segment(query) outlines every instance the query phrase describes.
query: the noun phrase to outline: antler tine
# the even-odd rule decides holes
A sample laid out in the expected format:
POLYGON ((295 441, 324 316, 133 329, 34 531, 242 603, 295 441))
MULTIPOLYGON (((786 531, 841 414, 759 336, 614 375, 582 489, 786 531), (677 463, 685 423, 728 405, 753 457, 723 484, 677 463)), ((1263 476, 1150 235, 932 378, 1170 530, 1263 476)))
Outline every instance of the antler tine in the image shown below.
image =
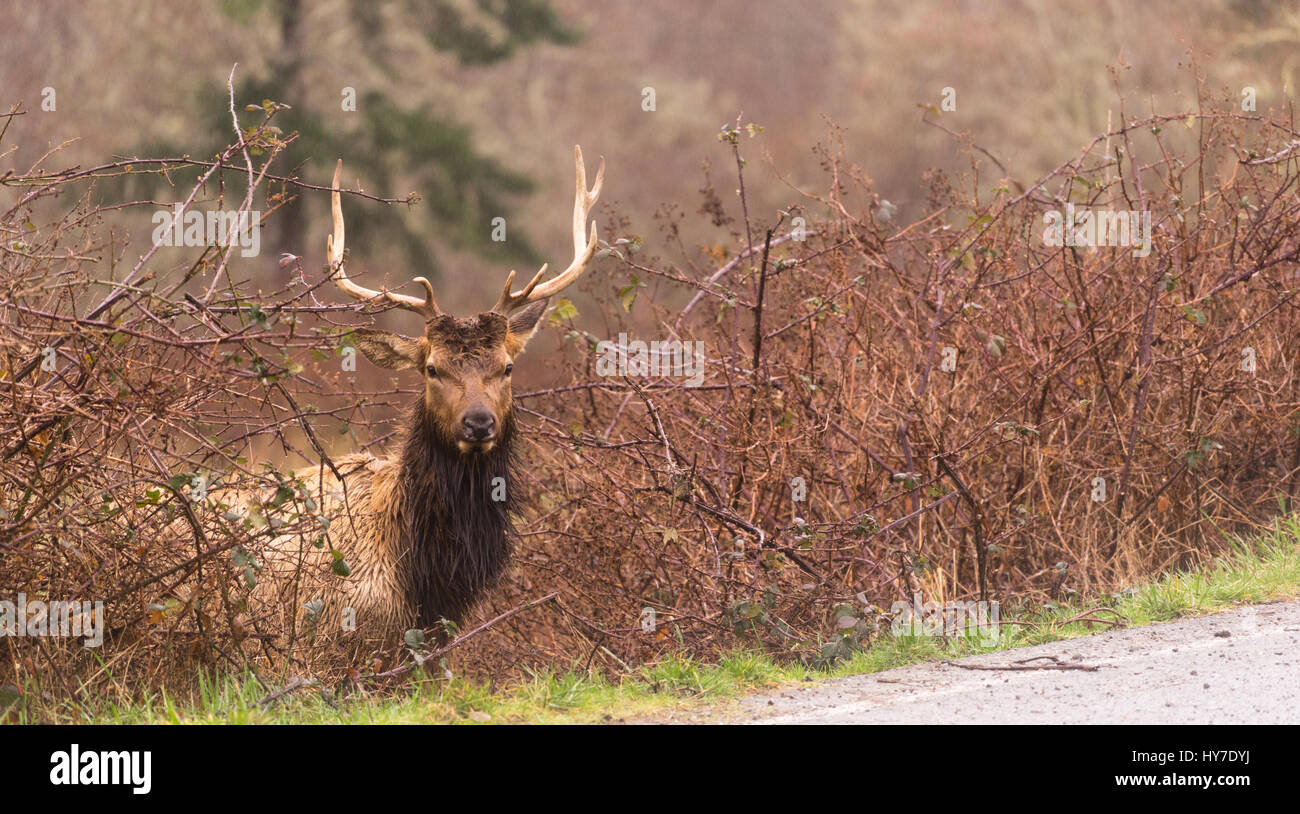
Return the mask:
POLYGON ((332 184, 331 203, 334 234, 327 236, 327 253, 331 271, 337 274, 336 283, 343 292, 355 299, 365 302, 379 298, 405 309, 413 311, 431 319, 439 314, 431 283, 425 277, 417 277, 412 280, 425 288, 426 296, 422 298, 381 290, 377 291, 360 285, 348 278, 344 270, 345 228, 342 214, 340 189, 342 162, 340 158, 337 162, 332 184))
POLYGON ((523 291, 511 293, 511 285, 515 275, 512 270, 501 297, 493 310, 499 313, 507 313, 530 302, 549 298, 573 283, 585 270, 595 253, 598 241, 596 225, 592 223, 589 236, 586 228, 591 209, 598 200, 604 181, 605 162, 602 156, 594 183, 589 192, 587 187, 585 166, 580 146, 575 145, 574 153, 575 161, 576 191, 573 220, 574 260, 563 272, 542 284, 537 284, 548 267, 543 266, 523 291))
POLYGON ((496 303, 491 310, 496 313, 508 314, 527 302, 539 281, 548 268, 548 264, 544 264, 525 287, 519 293, 512 293, 511 288, 516 275, 516 270, 511 270, 504 285, 502 293, 496 303))

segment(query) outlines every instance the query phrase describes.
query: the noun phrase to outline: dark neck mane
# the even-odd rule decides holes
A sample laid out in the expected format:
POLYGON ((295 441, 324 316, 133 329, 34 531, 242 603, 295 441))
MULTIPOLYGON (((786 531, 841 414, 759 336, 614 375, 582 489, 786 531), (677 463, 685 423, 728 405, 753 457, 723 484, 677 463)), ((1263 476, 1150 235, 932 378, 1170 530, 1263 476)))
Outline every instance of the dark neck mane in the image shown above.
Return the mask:
POLYGON ((442 617, 461 624, 466 613, 507 566, 512 552, 514 531, 510 519, 515 503, 512 463, 513 420, 506 418, 499 441, 488 453, 464 454, 443 440, 426 415, 422 404, 417 403, 408 423, 408 431, 401 455, 403 545, 397 567, 406 574, 408 600, 417 612, 418 627, 435 628, 442 617), (505 478, 505 501, 493 500, 494 478, 505 478))

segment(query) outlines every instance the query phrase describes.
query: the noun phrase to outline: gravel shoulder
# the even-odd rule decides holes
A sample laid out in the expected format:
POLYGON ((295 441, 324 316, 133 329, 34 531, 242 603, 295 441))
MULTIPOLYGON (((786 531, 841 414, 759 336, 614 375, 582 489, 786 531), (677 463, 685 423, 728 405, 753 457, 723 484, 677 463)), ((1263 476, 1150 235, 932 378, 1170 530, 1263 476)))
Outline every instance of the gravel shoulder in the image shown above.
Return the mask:
POLYGON ((1277 601, 1166 623, 965 658, 958 661, 920 664, 872 674, 840 678, 747 696, 724 706, 677 712, 657 718, 658 723, 849 724, 882 723, 938 724, 942 723, 1065 724, 1106 723, 1178 724, 1300 723, 1300 601, 1277 601))

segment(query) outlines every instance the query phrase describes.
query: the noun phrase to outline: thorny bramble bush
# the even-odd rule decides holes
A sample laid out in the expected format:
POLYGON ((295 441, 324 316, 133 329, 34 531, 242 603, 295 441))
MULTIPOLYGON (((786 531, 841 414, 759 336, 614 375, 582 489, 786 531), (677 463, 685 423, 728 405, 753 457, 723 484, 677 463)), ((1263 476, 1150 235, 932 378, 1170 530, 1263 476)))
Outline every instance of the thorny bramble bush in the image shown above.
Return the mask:
MULTIPOLYGON (((941 602, 968 597, 1022 601, 1097 591, 1217 553, 1226 537, 1292 506, 1300 462, 1296 279, 1300 247, 1300 136, 1290 124, 1264 116, 1204 112, 1127 120, 1029 187, 991 171, 985 150, 962 141, 971 166, 960 178, 931 173, 927 209, 907 225, 846 155, 836 129, 818 149, 828 182, 819 193, 792 188, 786 212, 751 213, 744 198, 745 154, 762 134, 738 123, 720 133, 742 193, 731 205, 707 184, 700 213, 719 227, 720 245, 689 248, 676 239, 680 209, 661 212, 659 237, 610 240, 584 281, 592 306, 559 302, 547 321, 563 352, 531 361, 554 368, 553 386, 515 394, 522 434, 524 512, 517 563, 476 615, 490 623, 437 654, 465 673, 503 677, 520 664, 578 664, 621 673, 671 650, 708 655, 742 644, 805 660, 842 654, 870 633, 873 613, 917 592, 941 602), (598 376, 596 343, 619 336, 704 342, 707 374, 699 388, 668 378, 598 376), (1073 208, 1151 213, 1152 251, 1044 245, 1044 213, 1073 208)), ((0 215, 0 595, 105 600, 110 638, 96 655, 54 639, 6 640, 3 671, 67 690, 108 676, 137 688, 180 674, 179 665, 243 668, 295 648, 244 605, 268 534, 298 533, 307 545, 330 545, 329 522, 295 480, 337 454, 383 443, 409 393, 361 390, 336 362, 356 309, 337 300, 324 273, 304 270, 268 294, 247 283, 247 265, 212 247, 168 268, 147 252, 134 264, 119 236, 102 236, 113 206, 95 202, 94 179, 120 172, 199 172, 192 195, 234 196, 247 210, 260 190, 269 216, 291 196, 320 188, 267 172, 286 136, 275 131, 266 119, 212 162, 124 160, 88 170, 11 172, 2 183, 14 200, 0 215), (198 475, 229 489, 203 501, 194 495, 198 475), (57 215, 35 225, 38 201, 57 194, 57 215), (42 369, 43 349, 54 348, 55 370, 42 369)), ((602 235, 632 231, 604 206, 602 235)), ((381 667, 349 665, 350 678, 363 681, 381 667)))

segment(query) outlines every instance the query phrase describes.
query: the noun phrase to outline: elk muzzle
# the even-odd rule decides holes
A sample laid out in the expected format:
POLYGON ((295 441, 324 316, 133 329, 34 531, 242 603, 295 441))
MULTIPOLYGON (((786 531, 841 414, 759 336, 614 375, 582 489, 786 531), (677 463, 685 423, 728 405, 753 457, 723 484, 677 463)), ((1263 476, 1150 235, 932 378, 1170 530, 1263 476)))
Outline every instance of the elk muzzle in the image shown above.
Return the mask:
POLYGON ((492 447, 496 439, 498 421, 495 415, 489 410, 480 407, 471 409, 465 413, 460 422, 458 444, 462 452, 486 452, 492 447))

